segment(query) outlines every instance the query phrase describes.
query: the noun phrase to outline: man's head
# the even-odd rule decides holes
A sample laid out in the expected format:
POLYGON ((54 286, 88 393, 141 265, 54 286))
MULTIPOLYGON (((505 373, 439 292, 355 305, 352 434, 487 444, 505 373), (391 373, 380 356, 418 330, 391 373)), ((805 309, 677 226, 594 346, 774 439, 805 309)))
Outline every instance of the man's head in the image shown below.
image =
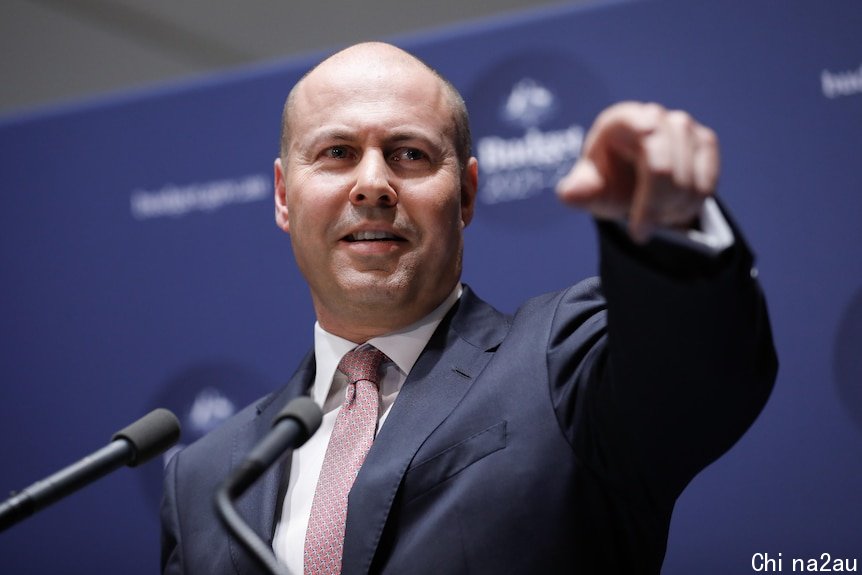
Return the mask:
POLYGON ((335 54, 312 69, 297 83, 287 96, 283 109, 281 129, 280 148, 280 158, 284 159, 289 149, 291 133, 290 124, 297 94, 304 79, 322 65, 336 59, 350 55, 353 50, 359 51, 366 48, 372 51, 379 49, 385 51, 391 50, 391 56, 402 59, 405 64, 413 63, 422 66, 439 80, 448 98, 454 131, 454 140, 458 159, 462 169, 466 166, 471 156, 472 144, 467 107, 460 93, 450 82, 435 70, 408 53, 388 44, 372 42, 352 46, 335 54))
POLYGON ((318 320, 326 330, 357 342, 405 327, 425 316, 447 296, 460 278, 464 228, 472 218, 478 176, 475 158, 469 157, 469 136, 464 105, 456 90, 426 65, 400 49, 381 43, 366 43, 343 50, 321 63, 302 79, 292 91, 285 105, 281 157, 275 163, 276 219, 280 227, 291 234, 295 259, 309 284, 318 320))

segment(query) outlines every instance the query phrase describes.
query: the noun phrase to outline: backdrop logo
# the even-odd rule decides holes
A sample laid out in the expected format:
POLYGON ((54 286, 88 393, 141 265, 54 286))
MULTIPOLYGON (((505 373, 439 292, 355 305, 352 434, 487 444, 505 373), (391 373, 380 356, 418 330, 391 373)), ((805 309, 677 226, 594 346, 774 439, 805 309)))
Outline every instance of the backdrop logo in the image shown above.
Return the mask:
POLYGON ((200 388, 191 400, 190 404, 180 406, 180 414, 183 436, 180 442, 162 455, 163 465, 167 463, 174 454, 216 428, 239 410, 235 400, 231 398, 230 390, 223 390, 217 387, 211 387, 208 382, 202 381, 197 384, 205 386, 200 388))
POLYGON ((533 52, 522 53, 502 59, 482 73, 468 95, 475 154, 479 162, 478 217, 487 216, 495 220, 506 220, 516 216, 520 224, 534 222, 541 225, 558 212, 552 188, 567 173, 580 155, 587 126, 606 99, 603 90, 592 73, 575 59, 560 52, 533 52))
POLYGON ((856 94, 862 94, 862 65, 858 69, 839 72, 833 72, 825 69, 821 71, 821 88, 824 95, 828 98, 832 99, 844 96, 850 96, 856 94))
POLYGON ((557 102, 553 93, 532 78, 524 78, 515 85, 505 102, 502 112, 503 118, 509 122, 528 128, 535 126, 555 111, 557 102))

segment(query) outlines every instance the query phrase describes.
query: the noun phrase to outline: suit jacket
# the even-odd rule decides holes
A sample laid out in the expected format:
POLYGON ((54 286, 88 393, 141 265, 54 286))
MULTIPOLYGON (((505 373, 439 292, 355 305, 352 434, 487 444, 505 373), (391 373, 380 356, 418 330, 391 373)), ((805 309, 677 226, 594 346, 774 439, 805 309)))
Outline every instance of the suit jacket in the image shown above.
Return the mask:
MULTIPOLYGON (((437 329, 409 375, 350 492, 342 573, 452 574, 457 573, 659 573, 674 502, 692 476, 728 449, 754 420, 768 397, 777 368, 764 302, 751 272, 752 257, 738 234, 735 247, 713 259, 655 241, 649 249, 633 246, 614 225, 600 224, 601 277, 529 301, 513 316, 503 315, 467 290, 437 329)), ((223 529, 213 511, 213 494, 218 485, 270 428, 271 421, 289 400, 308 391, 314 376, 314 354, 309 354, 286 386, 247 409, 173 458, 167 470, 163 508, 163 564, 165 572, 208 575, 259 573, 242 548, 223 529)), ((284 465, 271 469, 238 503, 240 513, 265 541, 272 542, 284 465)))

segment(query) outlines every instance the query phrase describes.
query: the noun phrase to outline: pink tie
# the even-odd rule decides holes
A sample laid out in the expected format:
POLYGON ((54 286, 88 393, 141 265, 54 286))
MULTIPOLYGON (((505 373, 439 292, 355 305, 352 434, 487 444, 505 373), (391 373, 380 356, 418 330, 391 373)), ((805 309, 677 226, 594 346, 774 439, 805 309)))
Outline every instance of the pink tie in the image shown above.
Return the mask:
POLYGON ((338 370, 347 375, 348 381, 345 400, 338 415, 326 452, 313 499, 311 513, 304 546, 304 571, 307 575, 340 574, 346 518, 348 494, 374 439, 378 415, 378 369, 387 356, 373 346, 363 346, 347 353, 338 365, 338 370))

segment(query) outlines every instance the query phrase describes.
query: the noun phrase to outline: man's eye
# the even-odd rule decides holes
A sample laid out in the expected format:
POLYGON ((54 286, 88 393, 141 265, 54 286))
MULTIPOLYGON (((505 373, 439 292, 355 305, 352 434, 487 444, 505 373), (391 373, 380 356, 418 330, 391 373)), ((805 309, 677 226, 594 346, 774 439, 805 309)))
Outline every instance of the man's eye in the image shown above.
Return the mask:
POLYGON ((393 155, 393 161, 415 161, 427 159, 426 154, 420 150, 412 148, 404 148, 396 151, 393 155))
POLYGON ((337 159, 343 159, 348 157, 348 149, 344 146, 332 146, 326 150, 325 155, 330 158, 337 159))

